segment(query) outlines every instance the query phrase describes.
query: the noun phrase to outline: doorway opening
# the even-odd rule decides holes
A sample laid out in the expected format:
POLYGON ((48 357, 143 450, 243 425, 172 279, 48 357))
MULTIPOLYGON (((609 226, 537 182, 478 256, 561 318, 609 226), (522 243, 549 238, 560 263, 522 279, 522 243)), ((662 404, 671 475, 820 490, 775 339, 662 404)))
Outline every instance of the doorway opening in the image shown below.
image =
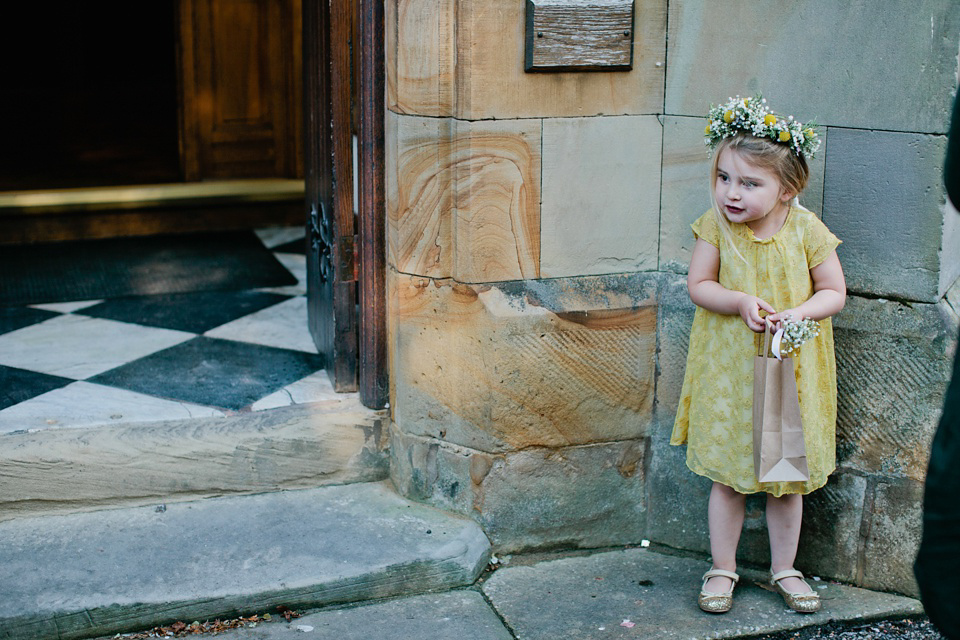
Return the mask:
POLYGON ((66 3, 53 8, 42 3, 16 3, 8 9, 7 33, 1 45, 3 57, 8 63, 4 80, 6 98, 3 102, 6 141, 0 159, 0 191, 10 191, 171 182, 181 180, 177 120, 177 73, 175 49, 175 0, 159 0, 147 3, 66 3))

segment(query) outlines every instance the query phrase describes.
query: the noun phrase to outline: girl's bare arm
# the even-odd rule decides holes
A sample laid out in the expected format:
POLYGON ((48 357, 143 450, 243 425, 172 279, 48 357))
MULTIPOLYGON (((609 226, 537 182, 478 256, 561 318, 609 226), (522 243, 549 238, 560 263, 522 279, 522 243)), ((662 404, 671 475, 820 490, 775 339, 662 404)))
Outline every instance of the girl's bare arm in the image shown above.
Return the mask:
POLYGON ((759 313, 762 309, 772 314, 775 310, 765 301, 755 296, 725 288, 719 282, 720 255, 718 248, 703 240, 697 239, 689 267, 687 283, 690 297, 695 304, 710 311, 726 315, 740 315, 745 324, 753 331, 763 332, 765 324, 759 313))
POLYGON ((776 323, 789 315, 796 319, 810 317, 818 321, 838 313, 845 306, 846 291, 845 280, 840 262, 835 250, 824 261, 810 270, 814 293, 808 300, 795 308, 776 313, 769 317, 770 321, 776 323))

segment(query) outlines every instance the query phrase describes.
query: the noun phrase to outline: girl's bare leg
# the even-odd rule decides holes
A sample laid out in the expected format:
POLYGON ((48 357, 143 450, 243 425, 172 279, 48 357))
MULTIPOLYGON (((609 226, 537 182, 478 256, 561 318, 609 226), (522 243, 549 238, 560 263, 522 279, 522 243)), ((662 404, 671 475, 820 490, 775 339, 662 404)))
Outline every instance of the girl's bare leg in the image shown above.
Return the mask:
MULTIPOLYGON (((711 491, 708 507, 708 519, 711 551, 713 562, 713 568, 736 572, 736 553, 744 519, 745 503, 745 495, 739 493, 727 486, 714 482, 711 491)), ((713 577, 706 583, 705 590, 715 593, 724 593, 732 588, 732 580, 725 577, 713 577)))
MULTIPOLYGON (((773 573, 793 568, 798 548, 803 509, 802 494, 787 494, 779 498, 768 493, 766 511, 766 515, 771 551, 771 569, 773 573)), ((779 582, 786 590, 795 593, 812 591, 800 578, 786 578, 779 582)))

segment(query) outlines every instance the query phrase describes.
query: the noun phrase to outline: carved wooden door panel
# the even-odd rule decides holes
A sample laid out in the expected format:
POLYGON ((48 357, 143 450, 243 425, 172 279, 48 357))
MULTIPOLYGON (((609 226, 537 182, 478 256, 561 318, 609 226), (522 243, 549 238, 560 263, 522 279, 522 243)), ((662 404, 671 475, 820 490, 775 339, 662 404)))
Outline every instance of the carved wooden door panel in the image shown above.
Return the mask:
POLYGON ((299 177, 301 173, 302 136, 301 107, 301 0, 179 0, 178 6, 181 107, 180 120, 182 170, 187 181, 223 178, 299 177))

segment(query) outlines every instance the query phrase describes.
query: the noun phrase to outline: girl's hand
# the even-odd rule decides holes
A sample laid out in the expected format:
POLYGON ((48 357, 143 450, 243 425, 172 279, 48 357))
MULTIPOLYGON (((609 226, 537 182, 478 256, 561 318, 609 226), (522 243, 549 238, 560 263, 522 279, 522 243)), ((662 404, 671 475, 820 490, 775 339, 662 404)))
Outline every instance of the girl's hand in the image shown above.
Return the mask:
POLYGON ((803 320, 804 316, 797 310, 800 308, 793 308, 767 316, 766 320, 774 324, 775 328, 778 329, 782 328, 782 322, 787 319, 791 319, 795 321, 803 320))
POLYGON ((744 294, 738 302, 737 307, 742 319, 748 328, 755 332, 759 333, 765 331, 766 323, 772 316, 768 316, 766 319, 761 317, 759 312, 762 310, 768 312, 768 314, 776 314, 772 306, 762 299, 755 296, 744 294))

